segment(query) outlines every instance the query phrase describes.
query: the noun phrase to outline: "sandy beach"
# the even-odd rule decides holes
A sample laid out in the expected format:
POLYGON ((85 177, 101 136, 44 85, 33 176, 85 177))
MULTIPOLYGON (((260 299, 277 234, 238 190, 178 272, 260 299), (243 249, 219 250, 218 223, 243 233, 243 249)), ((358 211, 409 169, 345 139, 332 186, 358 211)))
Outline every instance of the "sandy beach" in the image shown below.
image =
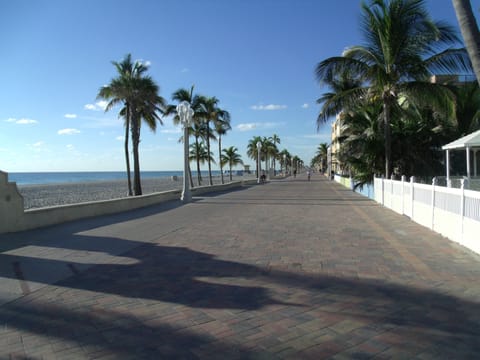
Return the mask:
MULTIPOLYGON (((42 185, 18 185, 19 192, 24 198, 24 208, 29 209, 59 205, 72 204, 91 201, 106 200, 124 197, 128 196, 127 184, 127 180, 106 181, 77 183, 48 184, 42 185)), ((176 180, 166 177, 164 178, 150 178, 142 179, 142 190, 143 194, 148 194, 182 188, 183 180, 180 176, 176 180)), ((221 176, 213 176, 213 184, 221 184, 221 176)), ((248 177, 233 176, 233 181, 239 181, 248 177)), ((202 187, 209 184, 208 178, 203 178, 202 187)), ((224 182, 227 183, 231 181, 228 176, 224 176, 224 182)), ((253 174, 247 178, 253 178, 253 174)), ((194 181, 196 185, 196 178, 194 181)))

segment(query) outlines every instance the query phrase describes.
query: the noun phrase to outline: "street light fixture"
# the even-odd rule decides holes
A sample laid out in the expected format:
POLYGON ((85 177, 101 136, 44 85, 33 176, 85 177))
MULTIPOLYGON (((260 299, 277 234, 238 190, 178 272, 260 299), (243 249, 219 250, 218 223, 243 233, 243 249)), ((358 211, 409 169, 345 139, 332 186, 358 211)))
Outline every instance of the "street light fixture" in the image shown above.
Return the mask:
POLYGON ((261 170, 261 156, 260 156, 262 145, 260 141, 258 141, 256 145, 257 147, 258 166, 257 183, 260 183, 261 179, 261 174, 260 176, 261 170))
POLYGON ((194 114, 193 110, 190 106, 189 102, 183 101, 177 105, 176 110, 184 129, 184 134, 183 138, 184 142, 184 161, 183 182, 183 186, 181 198, 181 201, 185 203, 190 202, 192 198, 190 189, 189 184, 189 145, 189 128, 191 120, 194 114))

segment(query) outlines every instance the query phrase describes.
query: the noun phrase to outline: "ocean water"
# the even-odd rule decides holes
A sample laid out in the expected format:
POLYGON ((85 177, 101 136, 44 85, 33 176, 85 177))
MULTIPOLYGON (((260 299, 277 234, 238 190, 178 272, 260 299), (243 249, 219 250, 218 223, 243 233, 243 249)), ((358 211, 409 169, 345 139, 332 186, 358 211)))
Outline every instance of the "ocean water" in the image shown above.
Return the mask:
MULTIPOLYGON (((113 171, 109 172, 16 172, 8 173, 8 180, 11 182, 15 182, 19 185, 50 184, 57 183, 80 183, 96 181, 126 180, 127 176, 125 171, 113 171)), ((141 171, 141 179, 154 178, 161 178, 175 176, 183 176, 183 171, 141 171)), ((209 172, 203 171, 201 173, 203 178, 207 177, 209 172)), ((220 175, 220 171, 212 171, 212 175, 216 176, 220 175)), ((196 178, 196 172, 192 170, 192 176, 196 178)), ((132 174, 132 182, 133 180, 133 172, 132 174)))

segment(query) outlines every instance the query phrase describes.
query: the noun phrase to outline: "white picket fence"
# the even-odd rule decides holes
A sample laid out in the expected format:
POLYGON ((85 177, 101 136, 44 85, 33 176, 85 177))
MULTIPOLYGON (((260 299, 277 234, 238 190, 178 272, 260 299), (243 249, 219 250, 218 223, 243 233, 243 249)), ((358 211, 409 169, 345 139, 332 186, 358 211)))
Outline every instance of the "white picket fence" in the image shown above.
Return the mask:
POLYGON ((465 189, 463 181, 461 188, 450 188, 436 185, 436 179, 432 180, 432 185, 415 183, 413 177, 407 182, 403 176, 401 180, 391 180, 379 178, 375 178, 374 182, 375 200, 400 214, 408 216, 414 221, 435 231, 459 243, 480 254, 480 192, 465 189))

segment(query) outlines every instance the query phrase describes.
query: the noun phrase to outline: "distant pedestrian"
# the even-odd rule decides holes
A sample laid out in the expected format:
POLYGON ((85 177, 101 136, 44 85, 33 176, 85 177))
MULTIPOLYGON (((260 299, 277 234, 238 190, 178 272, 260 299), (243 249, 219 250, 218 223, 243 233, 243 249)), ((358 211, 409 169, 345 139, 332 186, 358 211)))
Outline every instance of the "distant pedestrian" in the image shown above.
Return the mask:
POLYGON ((294 170, 293 171, 294 178, 296 178, 297 170, 296 169, 294 170))
POLYGON ((310 181, 311 175, 311 174, 310 170, 307 170, 307 175, 308 181, 310 181))

